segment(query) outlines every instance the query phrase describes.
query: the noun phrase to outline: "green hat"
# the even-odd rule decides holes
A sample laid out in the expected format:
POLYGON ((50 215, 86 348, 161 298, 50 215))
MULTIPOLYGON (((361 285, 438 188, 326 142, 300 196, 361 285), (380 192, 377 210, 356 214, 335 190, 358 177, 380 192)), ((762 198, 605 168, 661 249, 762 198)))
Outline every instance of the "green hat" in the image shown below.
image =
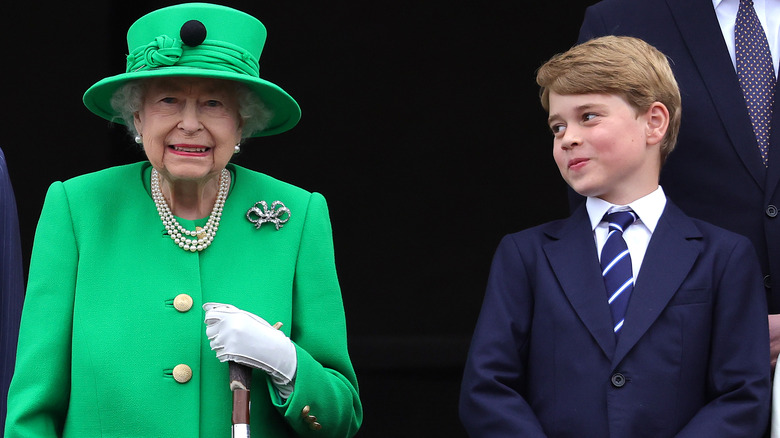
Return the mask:
POLYGON ((140 18, 130 28, 127 33, 128 51, 126 73, 106 78, 91 86, 83 96, 83 102, 89 110, 101 117, 115 122, 119 114, 111 107, 110 102, 114 92, 128 81, 147 78, 181 76, 225 79, 244 83, 256 94, 273 114, 267 128, 253 136, 266 136, 282 133, 294 127, 302 116, 297 102, 278 86, 259 77, 259 60, 267 35, 264 25, 257 19, 243 12, 223 6, 203 3, 189 3, 159 9, 140 18))

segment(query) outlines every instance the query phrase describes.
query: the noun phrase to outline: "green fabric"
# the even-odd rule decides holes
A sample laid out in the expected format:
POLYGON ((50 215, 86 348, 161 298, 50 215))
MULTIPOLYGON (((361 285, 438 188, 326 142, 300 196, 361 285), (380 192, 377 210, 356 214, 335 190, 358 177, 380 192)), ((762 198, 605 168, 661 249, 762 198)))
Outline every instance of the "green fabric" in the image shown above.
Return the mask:
POLYGON ((267 136, 282 133, 294 127, 301 118, 301 111, 296 101, 278 85, 259 77, 259 60, 268 34, 263 24, 254 17, 238 10, 223 6, 204 3, 187 3, 162 8, 140 17, 127 32, 127 68, 125 73, 105 78, 92 85, 84 94, 83 101, 86 107, 95 114, 110 121, 123 123, 109 102, 116 90, 129 81, 150 78, 179 76, 213 78, 241 82, 249 87, 272 113, 268 126, 259 133, 245 133, 254 136, 267 136), (183 25, 192 20, 197 20, 205 26, 207 38, 202 44, 192 47, 182 43, 181 32, 183 25))
POLYGON ((202 253, 188 253, 177 247, 166 234, 143 179, 150 167, 144 162, 110 169, 51 184, 36 232, 20 335, 16 368, 9 395, 6 437, 229 437, 231 404, 227 365, 218 361, 206 338, 201 305, 209 301, 228 303, 263 317, 272 324, 281 320, 282 329, 296 344, 298 367, 293 396, 281 405, 263 372, 255 370, 252 388, 251 425, 253 436, 269 437, 300 436, 337 437, 353 436, 363 419, 356 378, 347 353, 345 319, 335 267, 330 222, 324 197, 231 164, 235 184, 225 204, 221 224, 214 243, 202 253), (291 220, 278 231, 269 223, 257 230, 244 215, 259 200, 281 200, 291 211, 291 220), (170 374, 177 363, 190 365, 194 376, 188 383, 178 384, 170 374), (182 292, 194 298, 193 310, 182 314, 173 308, 173 299, 182 292), (310 430, 299 414, 306 404, 324 427, 318 433, 310 430))

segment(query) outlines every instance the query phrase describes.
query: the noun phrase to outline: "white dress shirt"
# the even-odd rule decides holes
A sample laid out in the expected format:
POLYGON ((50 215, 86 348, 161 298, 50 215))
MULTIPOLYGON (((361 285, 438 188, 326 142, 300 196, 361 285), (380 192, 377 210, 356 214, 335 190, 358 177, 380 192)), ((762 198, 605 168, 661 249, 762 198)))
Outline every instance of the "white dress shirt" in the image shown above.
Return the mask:
MULTIPOLYGON (((780 68, 780 0, 753 0, 754 8, 766 34, 772 57, 776 77, 780 68)), ((736 69, 735 46, 734 31, 737 13, 739 5, 739 0, 712 0, 725 42, 731 57, 732 63, 736 69)))

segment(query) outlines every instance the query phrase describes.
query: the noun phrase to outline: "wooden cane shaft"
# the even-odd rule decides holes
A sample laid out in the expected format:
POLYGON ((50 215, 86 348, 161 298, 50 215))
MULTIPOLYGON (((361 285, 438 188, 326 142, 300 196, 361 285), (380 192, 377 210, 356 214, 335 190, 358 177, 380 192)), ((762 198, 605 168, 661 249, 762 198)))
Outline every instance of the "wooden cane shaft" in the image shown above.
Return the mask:
MULTIPOLYGON (((230 361, 232 362, 228 362, 230 387, 233 395, 232 420, 232 425, 247 425, 247 435, 250 416, 250 395, 252 371, 250 367, 230 361)), ((282 325, 282 322, 277 322, 273 327, 278 330, 282 325)))
POLYGON ((249 424, 249 399, 250 395, 248 390, 237 389, 233 391, 232 424, 249 424))
POLYGON ((249 424, 249 409, 251 381, 251 376, 252 370, 250 367, 233 362, 229 362, 229 368, 230 386, 233 396, 232 419, 232 424, 249 424))

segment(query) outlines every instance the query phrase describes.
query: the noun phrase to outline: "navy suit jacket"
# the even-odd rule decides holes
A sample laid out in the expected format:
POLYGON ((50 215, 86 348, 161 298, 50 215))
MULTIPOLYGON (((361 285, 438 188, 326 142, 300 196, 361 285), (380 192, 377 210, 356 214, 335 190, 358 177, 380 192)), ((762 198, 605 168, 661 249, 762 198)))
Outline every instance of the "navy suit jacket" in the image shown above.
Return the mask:
POLYGON ((754 249, 745 237, 688 217, 669 201, 650 240, 628 307, 624 325, 616 342, 593 234, 584 204, 568 218, 506 236, 498 247, 465 368, 460 401, 460 417, 471 437, 633 437, 736 437, 740 438, 761 437, 768 421, 770 389, 768 333, 764 293, 754 249))
POLYGON ((24 295, 24 284, 19 227, 15 197, 8 173, 4 154, 0 149, 0 431, 4 429, 8 388, 13 372, 21 312, 24 295))
POLYGON ((748 237, 756 248, 767 288, 770 313, 780 313, 780 194, 780 92, 775 92, 774 111, 775 127, 770 142, 769 168, 763 165, 734 67, 728 53, 711 0, 605 0, 587 9, 580 33, 580 41, 608 34, 634 36, 645 40, 668 56, 680 88, 682 99, 682 123, 677 146, 662 169, 661 184, 666 192, 688 215, 705 220, 748 237), (777 284, 772 293, 771 284, 772 276, 777 284))

